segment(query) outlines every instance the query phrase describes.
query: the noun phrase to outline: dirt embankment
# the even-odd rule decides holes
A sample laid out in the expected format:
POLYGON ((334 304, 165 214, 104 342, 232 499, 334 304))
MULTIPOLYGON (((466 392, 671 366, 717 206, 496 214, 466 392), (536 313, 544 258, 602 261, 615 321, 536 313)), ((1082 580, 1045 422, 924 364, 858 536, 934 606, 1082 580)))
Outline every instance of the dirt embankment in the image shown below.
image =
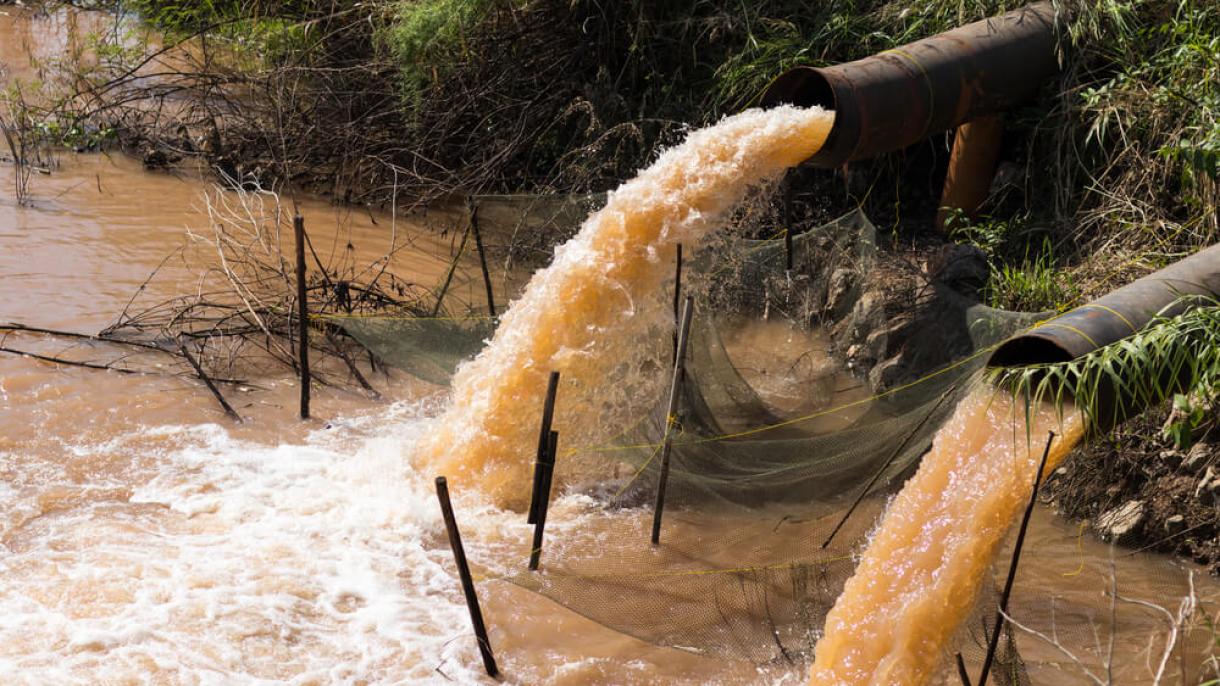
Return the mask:
POLYGON ((1046 485, 1044 494, 1063 515, 1088 520, 1095 534, 1129 548, 1175 554, 1207 566, 1211 574, 1220 574, 1220 543, 1217 539, 1217 521, 1220 516, 1220 431, 1207 432, 1187 450, 1176 449, 1162 434, 1162 427, 1169 417, 1168 407, 1152 410, 1078 450, 1057 470, 1046 485))

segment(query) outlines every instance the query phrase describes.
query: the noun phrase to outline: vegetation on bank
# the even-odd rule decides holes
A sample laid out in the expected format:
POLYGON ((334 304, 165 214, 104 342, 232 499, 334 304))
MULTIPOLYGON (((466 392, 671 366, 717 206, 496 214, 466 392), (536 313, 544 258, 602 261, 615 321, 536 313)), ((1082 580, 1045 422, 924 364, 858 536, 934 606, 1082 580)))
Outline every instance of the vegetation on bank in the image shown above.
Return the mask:
MULTIPOLYGON (((1018 0, 843 0, 813 4, 791 0, 596 3, 584 0, 207 0, 125 0, 118 4, 176 38, 202 32, 231 50, 259 58, 235 74, 214 60, 191 81, 199 97, 232 97, 216 81, 240 83, 245 113, 185 122, 189 129, 215 124, 224 139, 208 150, 230 173, 259 175, 262 183, 291 179, 360 202, 433 198, 457 192, 576 192, 605 190, 624 180, 687 130, 748 106, 773 76, 796 64, 826 64, 855 59, 1021 5, 1018 0)), ((1018 111, 1008 113, 1003 172, 980 220, 958 223, 953 238, 977 242, 996 268, 989 298, 998 306, 1054 309, 1179 257, 1220 234, 1216 209, 1220 169, 1220 8, 1209 0, 1058 0, 1064 15, 1064 74, 1018 111)), ((919 237, 931 225, 948 139, 941 138, 844 170, 809 173, 797 187, 798 219, 810 224, 859 204, 899 242, 919 237)), ((127 129, 127 142, 162 144, 155 128, 126 114, 106 124, 127 129)), ((157 122, 163 132, 183 122, 157 122)))
MULTIPOLYGON (((833 0, 819 4, 786 0, 599 3, 588 0, 121 0, 114 8, 158 30, 150 36, 134 22, 92 40, 90 54, 66 57, 76 67, 50 104, 28 101, 32 88, 8 92, 4 141, 15 159, 31 159, 46 141, 88 147, 113 138, 157 167, 191 156, 203 158, 232 184, 256 188, 304 187, 363 205, 425 203, 462 193, 572 193, 609 190, 690 130, 748 106, 773 76, 796 64, 827 64, 856 59, 1025 4, 1021 0, 833 0), (164 49, 180 41, 188 48, 163 61, 164 49)), ((1063 11, 1063 72, 1035 98, 1007 114, 1002 166, 980 217, 953 216, 947 239, 972 244, 986 257, 990 274, 981 297, 994 306, 1023 311, 1062 310, 1220 239, 1220 10, 1213 0, 1056 0, 1063 11)), ((1099 395, 1085 380, 1112 377, 1147 381, 1135 392, 1172 409, 1160 436, 1144 436, 1147 451, 1216 443, 1216 311, 1214 307, 1157 326, 1141 336, 1070 366, 1025 372, 1024 382, 1065 381, 1085 403, 1099 395), (1197 388, 1174 396, 1156 380, 1187 366, 1197 388)), ((837 170, 803 170, 792 184, 797 232, 859 205, 884 230, 894 255, 915 254, 947 238, 930 232, 948 155, 949 133, 899 152, 837 170)), ((1106 489, 1108 474, 1082 469, 1060 480, 1083 494, 1106 489)), ((1220 476, 1193 469, 1182 493, 1213 482, 1220 503, 1220 476)), ((1162 474, 1129 479, 1152 490, 1162 474)), ((1220 560, 1220 547, 1213 545, 1195 559, 1220 560)))

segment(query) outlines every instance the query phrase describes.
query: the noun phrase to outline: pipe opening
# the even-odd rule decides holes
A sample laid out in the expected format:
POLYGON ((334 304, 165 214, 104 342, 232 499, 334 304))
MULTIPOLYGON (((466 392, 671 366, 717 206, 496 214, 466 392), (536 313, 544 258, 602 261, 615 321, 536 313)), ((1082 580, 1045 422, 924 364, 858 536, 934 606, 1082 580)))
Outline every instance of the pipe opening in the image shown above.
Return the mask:
POLYGON ((1036 336, 1020 336, 1003 343, 992 355, 986 364, 990 367, 1008 367, 1067 362, 1074 359, 1073 355, 1055 342, 1036 336))
POLYGON ((820 106, 828 110, 837 110, 837 103, 834 90, 824 75, 814 68, 805 67, 790 70, 777 77, 761 96, 759 103, 762 107, 768 107, 787 104, 803 107, 820 106))

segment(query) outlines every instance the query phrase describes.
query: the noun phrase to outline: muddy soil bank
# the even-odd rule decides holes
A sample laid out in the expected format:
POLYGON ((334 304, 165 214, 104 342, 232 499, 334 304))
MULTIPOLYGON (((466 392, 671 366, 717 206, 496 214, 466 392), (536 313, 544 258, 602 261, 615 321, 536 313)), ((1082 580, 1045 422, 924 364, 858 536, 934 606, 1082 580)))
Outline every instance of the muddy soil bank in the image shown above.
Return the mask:
POLYGON ((1133 550, 1151 550, 1176 555, 1206 566, 1213 575, 1220 575, 1220 543, 1216 538, 1220 499, 1220 437, 1214 430, 1186 450, 1176 449, 1161 433, 1170 411, 1168 407, 1157 407, 1120 427, 1107 436, 1099 437, 1077 451, 1055 472, 1042 493, 1061 514, 1085 521, 1098 536, 1133 550))

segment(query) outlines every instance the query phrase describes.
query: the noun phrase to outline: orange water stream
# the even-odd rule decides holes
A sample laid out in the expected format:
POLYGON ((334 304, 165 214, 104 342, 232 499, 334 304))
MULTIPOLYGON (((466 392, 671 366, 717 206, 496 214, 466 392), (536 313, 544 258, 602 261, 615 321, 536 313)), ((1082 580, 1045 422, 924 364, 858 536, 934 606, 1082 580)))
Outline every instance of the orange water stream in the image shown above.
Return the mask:
MULTIPOLYGON (((247 421, 233 426, 197 381, 173 375, 123 376, 1 354, 0 364, 0 684, 332 684, 486 684, 439 518, 428 465, 416 471, 404 457, 433 425, 436 388, 407 385, 403 373, 371 379, 394 403, 380 403, 336 389, 317 388, 312 423, 295 419, 295 381, 277 371, 248 390, 225 389, 247 421)), ((619 361, 638 355, 639 331, 658 327, 661 351, 668 350, 669 306, 657 291, 675 240, 689 241, 740 193, 745 176, 765 176, 808 153, 821 123, 794 113, 754 130, 760 119, 736 119, 705 152, 664 157, 664 169, 622 191, 598 236, 562 250, 558 262, 590 260, 583 287, 561 278, 522 305, 555 297, 566 305, 553 311, 523 308, 506 332, 525 350, 471 365, 458 397, 469 409, 496 392, 519 402, 467 422, 446 414, 451 450, 432 437, 429 449, 439 465, 470 458, 468 474, 489 473, 506 490, 527 457, 547 365, 565 365, 564 408, 620 392, 576 373, 588 357, 608 352, 619 361), (592 334, 564 311, 580 306, 594 313, 592 334), (507 380, 486 382, 499 364, 507 380), (486 429, 489 446, 474 445, 486 429)), ((0 320, 92 332, 113 321, 154 268, 186 243, 185 230, 208 228, 200 194, 213 189, 196 174, 151 174, 129 157, 58 153, 60 166, 34 178, 28 206, 13 201, 13 165, 0 162, 0 320)), ((650 644, 626 636, 515 585, 480 581, 479 589, 506 684, 795 684, 806 680, 806 666, 746 664, 650 644)), ((1098 674, 1112 621, 1107 599, 1108 548, 1041 507, 1035 514, 1013 603, 1014 616, 1037 627, 1059 626, 1064 644, 1098 674)), ((0 8, 0 78, 34 78, 27 52, 49 59, 108 21, 63 6, 43 13, 7 5, 0 8)), ((775 408, 796 411, 815 400, 777 381, 802 354, 823 347, 782 329, 744 324, 725 341, 775 408)), ((302 198, 300 206, 319 251, 367 262, 387 253, 394 217, 302 198)), ((587 495, 557 491, 548 538, 558 545, 595 535, 609 556, 640 513, 591 509, 587 495)), ((488 564, 505 540, 522 541, 530 531, 519 514, 492 507, 471 487, 454 494, 469 554, 477 564, 488 564)), ((1118 553, 1114 566, 1124 596, 1170 606, 1187 592, 1187 566, 1156 555, 1118 553)), ((1164 618, 1137 605, 1121 605, 1114 616, 1116 683, 1148 684, 1147 638, 1164 632, 1164 618)), ((396 252, 388 270, 406 279, 435 284, 455 255, 457 239, 402 221, 398 230, 412 245, 396 252)), ((843 656, 893 637, 906 608, 879 596, 849 613, 846 596, 841 613, 869 640, 849 645, 846 632, 826 638, 843 656)), ((1034 684, 1091 684, 1059 651, 1021 635, 1019 648, 1034 684)), ((141 297, 147 304, 193 291, 204 255, 168 261, 141 297)), ((6 346, 81 359, 106 360, 114 349, 14 333, 3 338, 6 346)), ((1033 470, 1016 468, 1023 458, 990 455, 980 445, 972 468, 1007 473, 1016 501, 1022 502, 1033 470)), ((674 517, 672 536, 718 540, 744 535, 741 521, 687 524, 674 517)), ((476 260, 464 261, 448 297, 478 303, 483 293, 476 260)), ((1203 633, 1183 657, 1189 684, 1212 638, 1203 633)), ((987 431, 1012 425, 975 407, 962 410, 987 431)), ((962 451, 938 474, 973 475, 962 451)), ((970 561, 969 583, 990 577, 982 552, 970 561)), ((1200 597, 1220 594, 1214 582, 1197 575, 1200 597)), ((846 382, 834 391, 844 403, 856 392, 846 382)), ((911 632, 892 645, 916 645, 911 632)), ((497 280, 497 295, 514 292, 497 280)))
POLYGON ((1053 470, 1083 435, 1081 416, 1069 407, 1061 417, 1052 406, 1038 407, 1027 428, 1024 416, 1008 395, 981 387, 961 402, 951 419, 938 433, 930 453, 890 505, 853 575, 826 620, 824 638, 818 643, 810 683, 816 686, 920 686, 933 678, 958 627, 973 610, 975 598, 990 573, 993 558, 1018 512, 1028 499, 1048 431, 1057 432, 1046 467, 1053 470))
POLYGON ((696 247, 741 199, 749 188, 806 159, 819 149, 833 122, 832 112, 784 107, 767 111, 751 110, 696 132, 610 195, 607 205, 588 219, 576 237, 558 249, 552 264, 534 275, 521 298, 507 311, 490 345, 454 376, 452 402, 438 429, 418 449, 425 462, 438 473, 477 478, 483 490, 504 506, 521 507, 528 497, 526 479, 537 428, 518 419, 522 408, 537 408, 542 402, 548 372, 558 370, 563 376, 562 401, 556 425, 563 432, 596 414, 621 421, 652 399, 634 390, 616 404, 613 391, 620 380, 646 378, 643 340, 664 340, 660 332, 674 323, 660 287, 671 272, 677 243, 696 247))

